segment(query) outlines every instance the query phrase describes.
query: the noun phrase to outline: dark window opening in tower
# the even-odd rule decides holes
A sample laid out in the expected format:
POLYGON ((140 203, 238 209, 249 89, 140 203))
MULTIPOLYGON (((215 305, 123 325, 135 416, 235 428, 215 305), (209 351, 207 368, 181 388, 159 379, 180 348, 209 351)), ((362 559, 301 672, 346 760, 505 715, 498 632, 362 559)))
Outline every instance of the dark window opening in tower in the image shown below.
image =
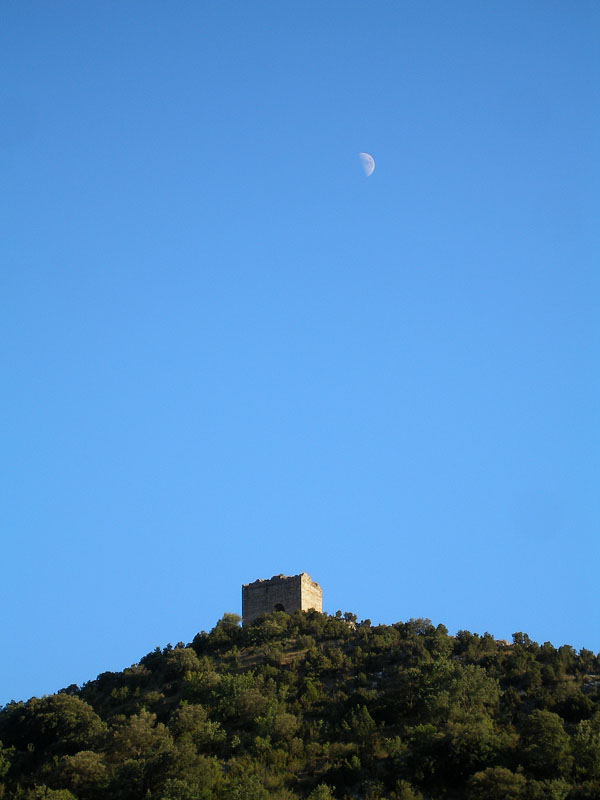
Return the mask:
POLYGON ((274 608, 275 611, 285 611, 283 604, 279 603, 277 603, 274 608))

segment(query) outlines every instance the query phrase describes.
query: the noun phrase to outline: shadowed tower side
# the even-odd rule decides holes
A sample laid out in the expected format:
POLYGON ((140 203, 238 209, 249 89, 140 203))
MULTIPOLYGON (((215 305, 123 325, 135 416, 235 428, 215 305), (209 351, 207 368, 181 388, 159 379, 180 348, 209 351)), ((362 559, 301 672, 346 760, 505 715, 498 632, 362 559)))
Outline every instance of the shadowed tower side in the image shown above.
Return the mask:
POLYGON ((306 572, 293 576, 278 575, 266 580, 260 579, 254 582, 242 585, 242 610, 243 624, 248 624, 263 614, 275 611, 284 611, 291 614, 298 610, 305 610, 314 609, 322 613, 322 589, 306 572))

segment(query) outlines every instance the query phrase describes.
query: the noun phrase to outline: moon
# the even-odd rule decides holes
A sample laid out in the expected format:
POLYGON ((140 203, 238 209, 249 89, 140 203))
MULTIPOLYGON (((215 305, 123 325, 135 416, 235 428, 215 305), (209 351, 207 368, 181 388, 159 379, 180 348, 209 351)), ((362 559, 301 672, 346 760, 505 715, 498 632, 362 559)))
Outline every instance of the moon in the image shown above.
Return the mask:
POLYGON ((375 162, 372 156, 365 152, 360 152, 359 155, 362 167, 366 177, 369 177, 373 172, 375 168, 375 162))

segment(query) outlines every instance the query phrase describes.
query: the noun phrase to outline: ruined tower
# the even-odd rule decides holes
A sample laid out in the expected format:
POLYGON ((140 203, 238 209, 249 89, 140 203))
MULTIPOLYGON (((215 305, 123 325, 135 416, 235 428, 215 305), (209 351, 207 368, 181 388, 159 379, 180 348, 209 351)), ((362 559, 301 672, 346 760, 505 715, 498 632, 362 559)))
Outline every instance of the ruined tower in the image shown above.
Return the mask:
POLYGON ((243 624, 248 624, 264 613, 269 613, 275 611, 284 611, 291 614, 298 610, 306 610, 313 609, 322 612, 322 591, 320 586, 309 577, 308 573, 303 573, 293 576, 277 575, 265 580, 261 579, 242 586, 242 610, 243 624))

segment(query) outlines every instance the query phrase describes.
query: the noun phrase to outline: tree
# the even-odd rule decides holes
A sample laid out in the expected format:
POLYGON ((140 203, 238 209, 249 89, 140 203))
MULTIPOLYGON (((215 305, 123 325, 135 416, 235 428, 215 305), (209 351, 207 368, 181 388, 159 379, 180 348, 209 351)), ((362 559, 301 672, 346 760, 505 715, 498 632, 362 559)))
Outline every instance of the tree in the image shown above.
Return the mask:
POLYGON ((320 783, 309 795, 307 800, 335 800, 332 792, 330 787, 324 783, 320 783))
POLYGON ((116 771, 116 782, 124 796, 133 800, 145 797, 146 793, 160 785, 166 777, 174 759, 175 749, 172 737, 164 724, 156 722, 156 715, 143 710, 138 714, 134 714, 122 725, 115 730, 109 744, 109 754, 116 771))
POLYGON ((240 627, 241 619, 239 615, 232 613, 225 613, 212 630, 209 635, 211 642, 219 644, 222 643, 231 643, 239 641, 242 631, 240 627))
POLYGON ((180 707, 173 712, 169 721, 169 729, 175 738, 191 741, 197 749, 203 752, 216 752, 220 750, 226 739, 226 734, 219 722, 210 720, 206 707, 198 704, 183 703, 180 707))
POLYGON ((69 791, 65 789, 52 789, 44 785, 36 785, 25 794, 26 800, 77 800, 77 798, 69 791))
POLYGON ((244 673, 240 675, 230 674, 223 675, 214 690, 213 701, 223 720, 235 720, 237 725, 247 726, 252 723, 256 718, 265 714, 273 698, 274 684, 267 688, 263 679, 248 673, 244 673))
POLYGON ((67 788, 73 791, 78 798, 103 797, 109 781, 109 774, 105 763, 102 754, 91 751, 81 751, 74 755, 63 757, 59 765, 59 776, 62 783, 66 784, 67 788))
POLYGON ((488 768, 473 775, 468 782, 467 793, 468 800, 523 800, 526 796, 527 779, 522 775, 511 771, 503 767, 496 766, 488 768))
POLYGON ((362 745, 368 745, 376 731, 376 725, 366 706, 362 705, 357 709, 352 711, 348 720, 348 729, 353 740, 357 740, 362 745))
POLYGON ((190 647, 179 647, 179 646, 168 652, 165 658, 165 678, 181 678, 188 672, 200 669, 200 662, 194 650, 190 647))
POLYGON ((81 750, 92 749, 105 737, 107 729, 105 724, 90 705, 78 697, 67 694, 57 694, 38 698, 33 698, 26 703, 21 703, 8 706, 0 717, 0 737, 6 744, 13 745, 21 751, 32 747, 46 758, 56 755, 73 754, 81 750))
POLYGON ((228 774, 221 791, 220 797, 224 800, 269 800, 269 794, 260 779, 255 775, 243 769, 236 769, 228 774))
POLYGON ((12 759, 14 755, 15 748, 4 748, 0 740, 0 781, 4 778, 8 772, 10 768, 12 759))
POLYGON ((581 780, 591 780, 600 778, 600 732, 595 728, 590 720, 583 720, 578 725, 572 742, 575 770, 575 775, 581 780))
POLYGON ((410 783, 400 778, 396 783, 394 791, 391 792, 390 796, 390 800, 423 800, 423 796, 421 792, 417 791, 410 783))
POLYGON ((223 774, 220 766, 215 758, 197 755, 188 743, 178 743, 176 750, 176 754, 169 772, 160 791, 160 800, 212 800, 219 795, 223 774))
POLYGON ((557 779, 553 780, 546 780, 540 781, 530 780, 528 783, 527 800, 566 800, 571 788, 568 782, 563 779, 557 779))
POLYGON ((473 665, 467 665, 463 667, 457 667, 456 673, 447 684, 447 689, 449 697, 449 715, 451 719, 466 721, 473 720, 474 716, 486 716, 498 706, 500 691, 498 681, 488 676, 483 668, 473 665))
POLYGON ((497 733, 490 717, 478 717, 471 721, 453 722, 448 723, 444 744, 445 754, 444 762, 448 771, 448 783, 459 782, 466 778, 471 774, 488 766, 493 765, 502 749, 504 742, 497 733))
POLYGON ((598 660, 591 652, 537 645, 520 633, 514 645, 500 646, 492 637, 460 632, 455 640, 426 620, 368 627, 314 612, 274 612, 241 629, 237 615, 224 615, 210 634, 200 634, 193 648, 180 644, 156 650, 123 672, 104 673, 80 689, 72 686, 57 695, 0 708, 0 797, 4 800, 229 800, 296 800, 311 793, 311 800, 359 796, 365 800, 424 800, 421 796, 473 800, 595 800, 600 797, 600 693, 597 686, 598 660))
POLYGON ((548 711, 535 709, 526 719, 523 725, 522 734, 523 745, 521 750, 526 766, 534 776, 541 779, 565 777, 569 774, 572 762, 569 737, 565 731, 561 719, 558 715, 548 711))

